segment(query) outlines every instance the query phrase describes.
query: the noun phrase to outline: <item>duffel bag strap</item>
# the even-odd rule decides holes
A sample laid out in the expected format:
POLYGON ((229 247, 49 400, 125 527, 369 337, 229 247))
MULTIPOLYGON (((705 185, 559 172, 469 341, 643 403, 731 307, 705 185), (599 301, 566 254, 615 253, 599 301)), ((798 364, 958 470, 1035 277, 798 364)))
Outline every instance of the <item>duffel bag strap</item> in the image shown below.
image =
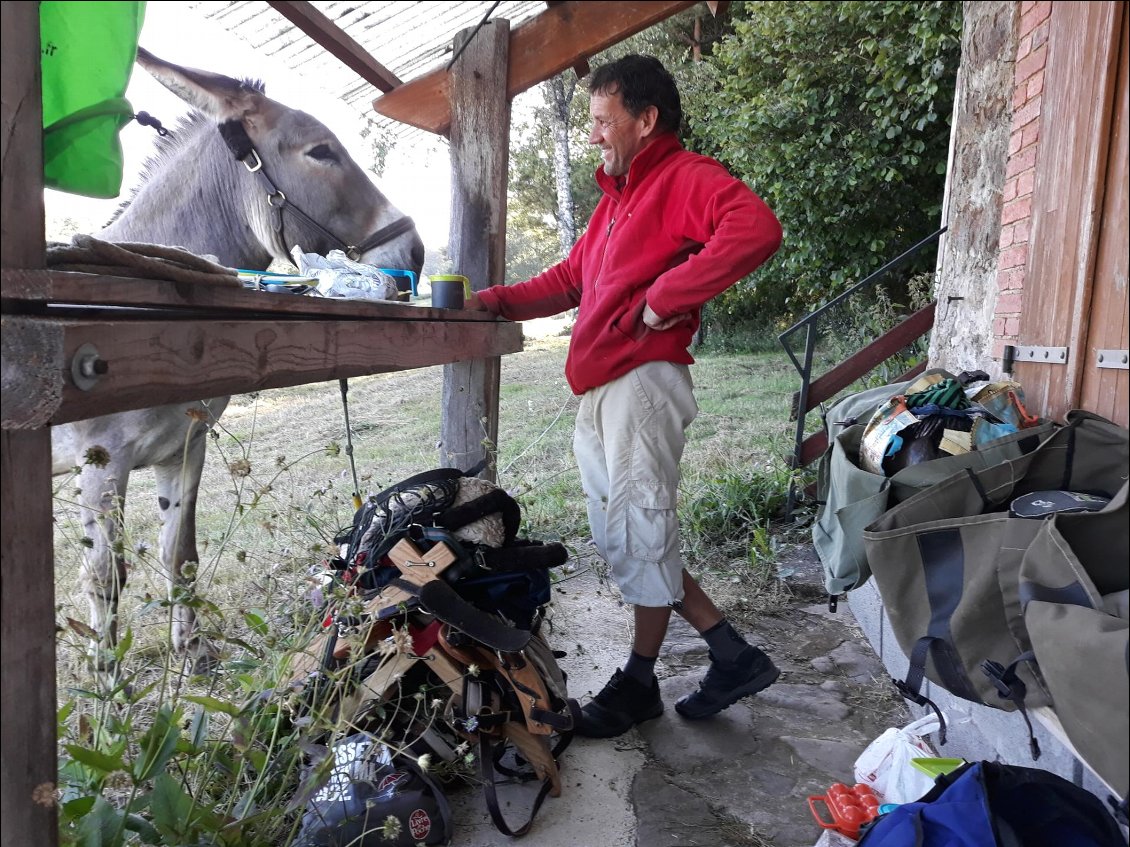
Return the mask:
POLYGON ((510 572, 530 570, 546 570, 566 564, 569 555, 567 548, 559 542, 543 542, 524 539, 514 539, 501 548, 478 544, 469 544, 456 538, 449 530, 442 527, 414 527, 412 533, 427 541, 446 544, 453 549, 460 560, 460 565, 445 575, 449 582, 455 582, 467 575, 475 575, 475 567, 483 571, 500 572, 510 572))
POLYGON ((1038 760, 1042 753, 1024 702, 1027 692, 1025 684, 1016 673, 1017 666, 1024 661, 1035 661, 1034 651, 1025 651, 1006 667, 992 660, 985 660, 980 667, 997 689, 1001 698, 1012 702, 1023 718, 1027 726, 1031 756, 1033 760, 1038 760))
POLYGON ((935 636, 924 636, 916 642, 909 658, 909 667, 905 680, 896 680, 892 678, 895 687, 902 696, 920 706, 927 707, 933 711, 939 722, 938 739, 939 745, 945 745, 947 738, 947 728, 944 715, 937 705, 920 691, 924 677, 926 657, 934 642, 938 640, 935 636))
POLYGON ((517 535, 521 520, 520 508, 516 500, 502 488, 496 488, 464 504, 449 507, 435 516, 435 524, 449 530, 457 530, 490 514, 500 513, 503 521, 505 544, 513 541, 517 535))
MULTIPOLYGON (((520 837, 528 832, 538 811, 547 796, 560 796, 561 785, 557 760, 569 745, 574 734, 571 730, 560 734, 552 750, 548 750, 548 739, 544 736, 534 735, 519 723, 510 722, 504 729, 504 735, 531 765, 542 780, 542 785, 535 799, 527 821, 520 828, 512 829, 503 816, 497 797, 495 772, 511 777, 517 776, 516 772, 500 764, 505 747, 501 746, 492 752, 492 740, 487 736, 480 736, 480 770, 483 780, 485 797, 489 813, 498 830, 507 836, 520 837)), ((577 725, 581 719, 580 706, 576 700, 570 699, 568 703, 572 725, 577 725)))
POLYGON ((480 773, 484 786, 484 794, 489 814, 497 829, 503 834, 510 837, 522 837, 530 831, 535 817, 545 799, 554 790, 554 782, 548 775, 543 781, 525 823, 516 828, 512 828, 505 819, 498 801, 495 768, 495 754, 491 736, 484 734, 479 734, 480 756, 480 773))
POLYGON ((568 559, 568 552, 563 544, 556 542, 542 543, 536 542, 514 544, 500 548, 478 547, 473 554, 474 561, 484 570, 495 572, 513 572, 531 570, 546 570, 563 565, 568 559))

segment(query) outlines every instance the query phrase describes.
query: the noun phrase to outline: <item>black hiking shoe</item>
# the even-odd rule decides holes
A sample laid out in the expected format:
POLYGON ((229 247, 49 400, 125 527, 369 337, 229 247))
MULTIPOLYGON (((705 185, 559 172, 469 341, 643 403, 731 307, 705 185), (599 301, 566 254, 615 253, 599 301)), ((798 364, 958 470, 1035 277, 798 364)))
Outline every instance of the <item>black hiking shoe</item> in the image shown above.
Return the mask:
POLYGON ((702 719, 713 715, 728 707, 743 697, 752 695, 768 687, 778 678, 780 671, 764 652, 750 645, 732 664, 715 661, 711 653, 711 663, 702 682, 697 690, 679 699, 675 705, 676 712, 684 718, 693 720, 702 719))
POLYGON ((652 676, 650 686, 646 686, 618 669, 602 690, 582 709, 581 720, 575 732, 582 737, 605 738, 621 735, 635 725, 660 716, 664 709, 656 677, 652 676))

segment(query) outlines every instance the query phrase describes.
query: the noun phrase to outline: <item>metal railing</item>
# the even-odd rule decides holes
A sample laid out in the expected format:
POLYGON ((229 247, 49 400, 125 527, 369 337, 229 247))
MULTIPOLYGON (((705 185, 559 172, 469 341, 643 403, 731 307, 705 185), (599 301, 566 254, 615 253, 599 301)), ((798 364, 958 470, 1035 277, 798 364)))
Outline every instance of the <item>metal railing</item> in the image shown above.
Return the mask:
MULTIPOLYGON (((794 468, 805 467, 821 454, 827 443, 826 431, 805 440, 805 430, 807 413, 908 345, 929 332, 933 325, 934 307, 933 302, 917 312, 825 374, 814 380, 812 374, 820 319, 830 311, 859 292, 872 286, 880 279, 903 265, 925 248, 938 241, 947 228, 942 227, 805 317, 781 333, 778 338, 801 378, 801 385, 793 400, 793 415, 796 420, 795 438, 792 464, 794 468), (803 359, 799 359, 790 346, 791 339, 803 329, 805 333, 803 359)), ((796 498, 795 486, 791 484, 786 513, 791 514, 796 498)), ((924 361, 905 376, 909 377, 926 366, 924 361)))

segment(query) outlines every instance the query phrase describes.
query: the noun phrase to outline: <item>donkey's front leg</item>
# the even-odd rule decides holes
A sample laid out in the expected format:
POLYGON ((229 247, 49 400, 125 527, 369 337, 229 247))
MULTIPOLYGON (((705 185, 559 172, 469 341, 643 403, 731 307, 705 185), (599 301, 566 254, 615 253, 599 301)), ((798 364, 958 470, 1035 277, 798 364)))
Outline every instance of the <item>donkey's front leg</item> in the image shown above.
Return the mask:
POLYGON ((126 581, 126 563, 121 541, 129 465, 117 456, 104 465, 86 464, 79 475, 81 518, 88 548, 84 552, 80 574, 80 584, 89 601, 91 627, 99 636, 92 646, 96 668, 103 671, 111 670, 116 663, 114 653, 117 644, 118 610, 119 598, 126 581))
POLYGON ((197 632, 195 610, 191 604, 199 556, 196 543, 196 505, 205 454, 206 429, 190 435, 181 463, 154 466, 162 526, 159 539, 160 557, 167 581, 169 597, 172 602, 172 627, 171 638, 173 649, 191 660, 194 672, 203 673, 213 668, 218 658, 216 649, 197 632))

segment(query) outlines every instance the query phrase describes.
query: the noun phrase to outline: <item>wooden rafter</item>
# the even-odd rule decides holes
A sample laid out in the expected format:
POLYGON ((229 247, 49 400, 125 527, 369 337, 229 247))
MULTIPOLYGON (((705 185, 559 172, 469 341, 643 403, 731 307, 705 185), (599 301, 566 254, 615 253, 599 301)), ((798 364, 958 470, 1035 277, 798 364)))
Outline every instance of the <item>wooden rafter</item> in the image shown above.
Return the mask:
MULTIPOLYGON (((584 78, 591 70, 587 57, 583 57, 572 66, 578 78, 584 78)), ((562 5, 566 0, 546 0, 546 4, 547 8, 551 8, 562 5)))
POLYGON ((358 43, 314 7, 311 3, 298 0, 267 0, 272 7, 326 50, 365 80, 383 92, 391 92, 402 84, 401 80, 377 61, 358 43))
MULTIPOLYGON (((510 64, 507 83, 507 97, 511 98, 606 48, 695 4, 686 0, 658 2, 627 2, 623 0, 566 0, 553 4, 542 14, 519 25, 510 34, 510 64)), ((431 132, 447 134, 451 121, 449 95, 450 79, 446 68, 439 68, 405 84, 374 101, 374 108, 383 115, 431 132)))

